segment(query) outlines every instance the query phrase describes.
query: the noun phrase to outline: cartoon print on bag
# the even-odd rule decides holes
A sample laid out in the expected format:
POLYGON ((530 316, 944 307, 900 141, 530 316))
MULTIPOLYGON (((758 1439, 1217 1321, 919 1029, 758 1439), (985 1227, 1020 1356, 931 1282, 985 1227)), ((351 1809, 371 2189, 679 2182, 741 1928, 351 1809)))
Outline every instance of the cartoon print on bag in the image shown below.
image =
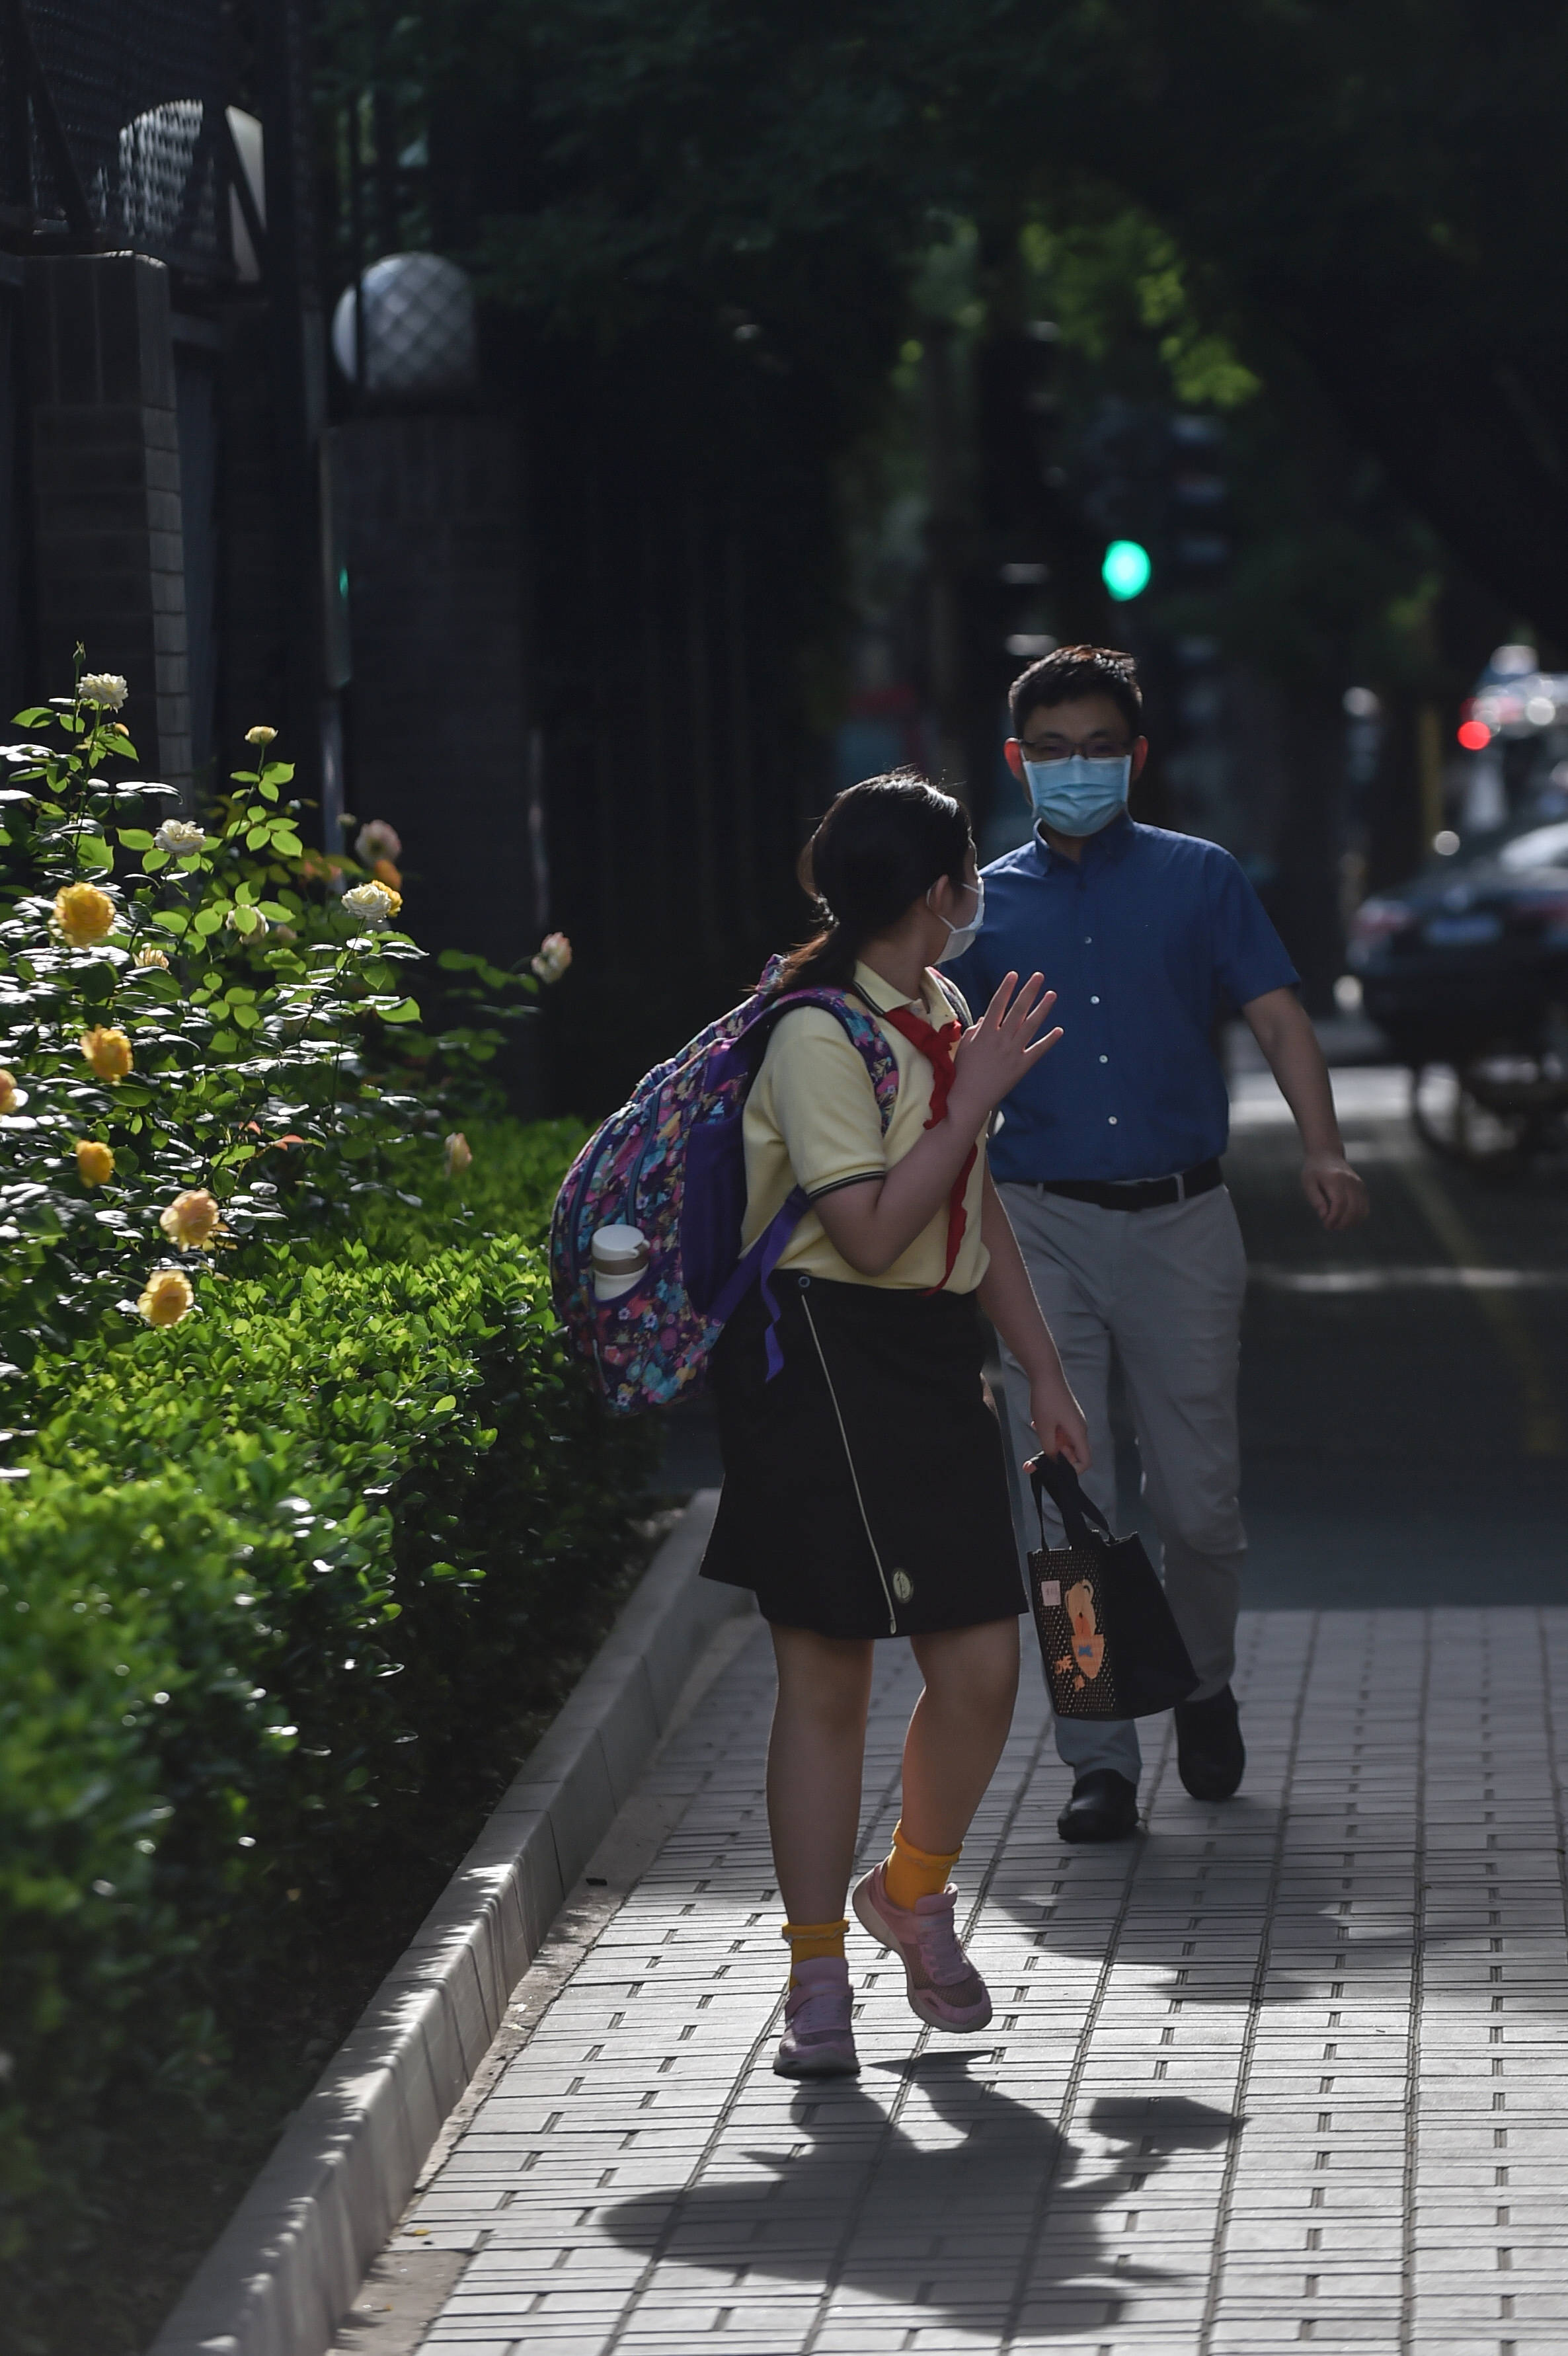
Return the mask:
POLYGON ((1081 1691, 1100 1676, 1104 1662, 1105 1638, 1097 1629, 1094 1591, 1089 1581, 1075 1581, 1066 1589, 1064 1601, 1073 1632, 1072 1651, 1061 1656, 1054 1665, 1058 1674, 1071 1668, 1074 1672, 1074 1689, 1081 1691))

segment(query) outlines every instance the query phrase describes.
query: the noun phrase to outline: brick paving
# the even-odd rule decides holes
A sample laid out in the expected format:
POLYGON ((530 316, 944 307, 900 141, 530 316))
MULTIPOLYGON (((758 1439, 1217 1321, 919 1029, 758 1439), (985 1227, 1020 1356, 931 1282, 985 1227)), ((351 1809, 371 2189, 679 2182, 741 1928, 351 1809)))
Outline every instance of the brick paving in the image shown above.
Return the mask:
MULTIPOLYGON (((800 2089, 771 2074, 784 1966, 761 1788, 771 1670, 760 1628, 649 1772, 646 1791, 675 1821, 652 1863, 580 1958, 409 2212, 394 2251, 471 2253, 422 2347, 459 2356, 617 2356, 710 2346, 768 2356, 1036 2350, 1262 2356, 1277 2349, 1559 2356, 1568 2343, 1568 2050, 1563 1798, 1553 1727, 1568 1727, 1568 1609, 1246 1614, 1239 1679, 1251 1763, 1241 1797, 1212 1809, 1184 1794, 1163 1722, 1146 1745, 1146 1837, 1109 1849, 1071 1850, 1054 1833, 1068 1779, 1050 1743, 1031 1666, 1012 1740, 959 1869, 974 1953, 997 2001, 992 2029, 961 2040, 925 2030, 903 2004, 901 1974, 852 1927, 862 2079, 800 2089)), ((896 1815, 898 1744, 916 1687, 912 1661, 882 1647, 868 1760, 865 1858, 885 1850, 896 1815)))

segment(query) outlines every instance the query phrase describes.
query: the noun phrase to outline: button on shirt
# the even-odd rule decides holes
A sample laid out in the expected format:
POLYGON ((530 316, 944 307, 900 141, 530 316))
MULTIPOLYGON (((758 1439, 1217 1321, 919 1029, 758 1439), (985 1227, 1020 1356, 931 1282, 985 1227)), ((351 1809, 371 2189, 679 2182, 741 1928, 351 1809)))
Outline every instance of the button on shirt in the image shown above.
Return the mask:
POLYGON ((1058 995, 1052 1017, 1065 1034, 1006 1100, 989 1153, 993 1175, 1002 1180, 1134 1180, 1176 1173, 1223 1153, 1228 1141, 1229 1091, 1210 1038, 1219 1012, 1299 980, 1283 945, 1237 861, 1219 845, 1122 819, 1085 842, 1079 863, 1054 851, 1039 836, 985 869, 986 924, 973 947, 948 970, 978 1015, 1009 969, 1025 977, 1037 969, 1058 995))

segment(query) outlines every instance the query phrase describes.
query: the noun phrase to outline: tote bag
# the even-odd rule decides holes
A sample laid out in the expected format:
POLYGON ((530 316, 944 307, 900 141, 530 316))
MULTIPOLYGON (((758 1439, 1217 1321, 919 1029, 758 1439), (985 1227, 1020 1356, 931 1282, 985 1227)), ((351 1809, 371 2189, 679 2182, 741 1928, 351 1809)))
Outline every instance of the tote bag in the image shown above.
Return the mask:
POLYGON ((1137 1536, 1117 1539, 1098 1507, 1086 1496, 1068 1459, 1041 1453, 1026 1465, 1041 1520, 1041 1546, 1028 1557, 1030 1600, 1054 1712, 1062 1719, 1130 1719, 1165 1710, 1190 1695, 1198 1680, 1161 1584, 1137 1536), (1068 1543, 1059 1548, 1047 1545, 1042 1500, 1048 1494, 1062 1520, 1068 1543))

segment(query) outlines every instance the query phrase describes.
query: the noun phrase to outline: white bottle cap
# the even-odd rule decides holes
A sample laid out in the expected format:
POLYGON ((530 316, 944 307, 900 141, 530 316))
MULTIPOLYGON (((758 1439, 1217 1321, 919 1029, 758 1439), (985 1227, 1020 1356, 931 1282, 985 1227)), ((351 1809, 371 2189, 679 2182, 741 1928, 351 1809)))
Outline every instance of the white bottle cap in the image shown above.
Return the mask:
POLYGON ((614 1223, 596 1229, 590 1239, 596 1296, 602 1301, 612 1301, 633 1289, 646 1270, 650 1257, 647 1237, 634 1226, 614 1223))

